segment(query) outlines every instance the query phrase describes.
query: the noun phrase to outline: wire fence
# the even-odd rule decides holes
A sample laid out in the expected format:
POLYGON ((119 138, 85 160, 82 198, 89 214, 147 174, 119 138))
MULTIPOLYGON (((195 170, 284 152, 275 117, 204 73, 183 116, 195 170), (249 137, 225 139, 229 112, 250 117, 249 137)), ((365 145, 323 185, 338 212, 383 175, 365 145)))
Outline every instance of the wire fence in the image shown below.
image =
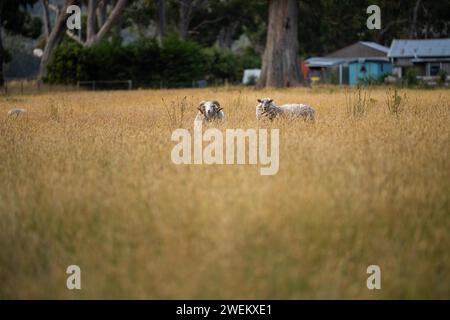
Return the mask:
POLYGON ((0 94, 5 95, 16 95, 33 94, 53 92, 81 91, 116 90, 154 89, 196 88, 217 87, 232 85, 239 85, 239 83, 234 83, 230 82, 226 79, 215 79, 211 81, 201 80, 195 80, 183 82, 172 82, 164 80, 154 81, 148 82, 144 81, 122 80, 101 80, 77 81, 76 84, 59 84, 57 85, 44 83, 35 79, 8 79, 4 81, 4 86, 0 88, 0 94))

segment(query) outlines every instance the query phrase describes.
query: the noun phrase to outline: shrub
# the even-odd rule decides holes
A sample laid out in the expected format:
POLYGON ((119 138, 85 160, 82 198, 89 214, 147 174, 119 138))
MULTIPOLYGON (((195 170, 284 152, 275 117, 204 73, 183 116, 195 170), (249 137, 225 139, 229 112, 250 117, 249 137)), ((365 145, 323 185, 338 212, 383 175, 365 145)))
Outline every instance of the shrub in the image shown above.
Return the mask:
POLYGON ((231 50, 214 48, 202 48, 196 42, 182 40, 175 36, 168 36, 160 45, 154 40, 142 39, 124 46, 117 40, 105 41, 90 47, 86 48, 71 40, 64 41, 55 51, 48 65, 46 81, 50 83, 63 84, 74 83, 85 80, 132 80, 135 86, 160 86, 162 81, 165 86, 174 87, 190 87, 193 81, 205 79, 214 81, 227 79, 232 82, 239 82, 245 68, 256 68, 260 66, 260 58, 252 49, 248 49, 241 55, 234 54, 231 50))
POLYGON ((189 86, 193 80, 196 80, 204 77, 205 71, 205 56, 199 45, 191 41, 184 41, 175 36, 169 36, 163 40, 161 51, 161 64, 163 68, 161 72, 161 78, 169 83, 173 83, 177 86, 189 86))
POLYGON ((417 73, 416 69, 412 67, 407 69, 405 74, 406 84, 409 86, 413 86, 418 84, 417 73))
POLYGON ((66 42, 57 47, 47 67, 47 75, 44 81, 51 83, 68 84, 72 84, 87 77, 86 62, 84 52, 82 46, 74 42, 66 42))
POLYGON ((445 84, 447 76, 447 72, 444 70, 440 70, 439 74, 438 75, 438 85, 442 86, 443 85, 445 84))
POLYGON ((222 49, 215 47, 204 49, 204 53, 206 58, 206 79, 209 80, 227 79, 231 81, 235 81, 240 77, 239 70, 240 72, 238 57, 234 55, 232 51, 227 49, 222 49))

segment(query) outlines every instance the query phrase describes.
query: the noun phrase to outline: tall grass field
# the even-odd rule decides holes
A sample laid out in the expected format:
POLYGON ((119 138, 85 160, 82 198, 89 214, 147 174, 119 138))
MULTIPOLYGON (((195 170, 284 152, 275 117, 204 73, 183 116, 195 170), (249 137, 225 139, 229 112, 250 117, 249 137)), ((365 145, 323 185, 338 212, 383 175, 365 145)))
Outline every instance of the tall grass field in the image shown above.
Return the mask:
POLYGON ((57 92, 34 95, 0 96, 0 299, 92 299, 317 299, 381 299, 450 298, 450 90, 424 90, 375 88, 349 89, 330 87, 255 90, 229 87, 215 89, 149 90, 102 92, 57 92), (170 139, 175 128, 193 129, 193 122, 200 100, 220 100, 227 121, 203 127, 255 129, 280 129, 279 172, 271 176, 260 176, 260 165, 175 165, 171 159, 171 150, 177 144, 170 139), (316 109, 316 122, 281 120, 258 122, 255 117, 256 98, 270 97, 278 104, 294 102, 309 104, 316 109), (81 290, 67 290, 68 265, 78 265, 81 270, 81 290), (369 265, 379 265, 381 272, 381 289, 369 290, 366 284, 369 265), (17 117, 6 114, 13 107, 25 108, 28 112, 17 117))

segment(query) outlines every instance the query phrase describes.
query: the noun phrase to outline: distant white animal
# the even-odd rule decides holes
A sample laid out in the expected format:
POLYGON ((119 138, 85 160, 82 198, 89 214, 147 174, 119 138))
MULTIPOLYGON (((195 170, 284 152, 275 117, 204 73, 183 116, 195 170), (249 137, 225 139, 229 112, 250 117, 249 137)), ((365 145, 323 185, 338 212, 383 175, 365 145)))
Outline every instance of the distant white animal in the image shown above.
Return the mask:
POLYGON ((43 50, 39 48, 35 48, 33 51, 33 55, 37 57, 37 58, 41 58, 43 54, 43 50))
POLYGON ((20 115, 26 113, 26 110, 24 109, 18 108, 14 108, 8 111, 8 113, 9 116, 15 115, 16 117, 16 118, 20 115))
POLYGON ((265 98, 263 99, 257 99, 258 103, 256 107, 256 118, 259 120, 266 118, 272 120, 278 117, 298 118, 302 117, 305 121, 307 120, 314 121, 315 117, 315 111, 312 107, 302 104, 287 104, 277 107, 271 98, 265 98))
POLYGON ((195 119, 196 122, 200 121, 201 122, 205 121, 208 122, 219 120, 223 120, 225 117, 223 110, 218 101, 202 101, 197 108, 199 112, 198 113, 195 119))

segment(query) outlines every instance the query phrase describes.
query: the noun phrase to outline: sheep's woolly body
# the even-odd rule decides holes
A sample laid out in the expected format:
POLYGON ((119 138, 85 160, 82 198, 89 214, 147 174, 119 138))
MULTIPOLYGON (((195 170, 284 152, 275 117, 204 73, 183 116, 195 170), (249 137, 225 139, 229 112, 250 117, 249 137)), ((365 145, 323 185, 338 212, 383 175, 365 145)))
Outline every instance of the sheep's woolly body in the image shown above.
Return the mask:
POLYGON ((14 108, 10 110, 9 109, 8 114, 9 116, 16 115, 17 118, 20 114, 26 113, 26 110, 24 109, 18 108, 14 108))
POLYGON ((315 110, 311 107, 307 105, 303 104, 287 104, 280 106, 276 106, 272 99, 268 98, 260 100, 256 108, 256 116, 258 120, 266 118, 272 120, 278 117, 286 117, 297 118, 302 117, 306 120, 311 120, 312 122, 315 118, 315 110))

